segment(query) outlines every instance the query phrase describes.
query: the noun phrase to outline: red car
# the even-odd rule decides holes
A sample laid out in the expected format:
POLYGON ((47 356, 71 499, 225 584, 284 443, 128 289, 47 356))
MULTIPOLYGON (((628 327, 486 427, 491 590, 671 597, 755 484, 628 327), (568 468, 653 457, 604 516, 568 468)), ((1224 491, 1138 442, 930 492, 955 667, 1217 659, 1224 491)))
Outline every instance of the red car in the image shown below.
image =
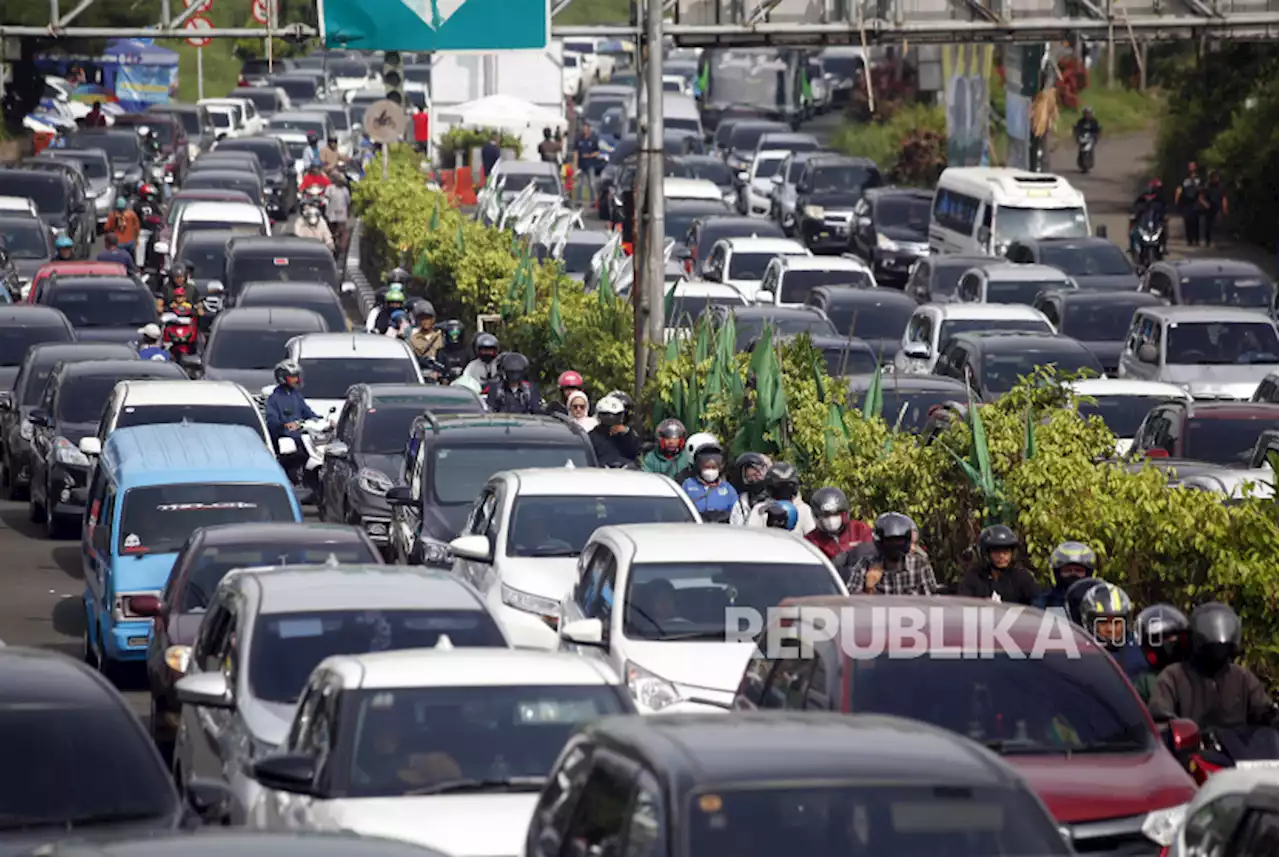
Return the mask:
POLYGON ((1153 407, 1136 432, 1129 452, 1130 458, 1175 459, 1206 462, 1227 467, 1242 468, 1249 465, 1259 438, 1265 430, 1275 428, 1280 420, 1280 405, 1271 403, 1235 402, 1170 402, 1153 407))
POLYGON ((40 291, 50 277, 55 274, 62 277, 69 276, 81 277, 102 276, 118 277, 128 275, 125 266, 116 262, 80 261, 53 261, 42 266, 32 279, 26 302, 30 304, 37 304, 40 291))
POLYGON ((927 722, 967 736, 998 753, 1021 774, 1071 836, 1076 852, 1155 856, 1170 841, 1184 805, 1195 796, 1195 783, 1165 743, 1184 749, 1200 741, 1198 731, 1191 721, 1172 720, 1164 737, 1117 663, 1078 627, 1054 623, 1040 610, 959 597, 854 596, 796 599, 784 603, 800 606, 799 619, 782 621, 813 640, 812 657, 771 657, 766 637, 760 639, 764 656, 750 661, 734 701, 735 709, 782 708, 892 715, 927 722), (893 649, 894 625, 885 632, 885 619, 898 609, 921 620, 919 645, 893 649), (979 631, 994 627, 1005 630, 1012 649, 975 652, 979 631), (824 608, 820 623, 806 609, 824 608), (1037 650, 1037 639, 1060 642, 1037 650), (1063 641, 1074 643, 1074 653, 1063 652, 1063 641), (1040 637, 1048 626, 1056 636, 1040 637))

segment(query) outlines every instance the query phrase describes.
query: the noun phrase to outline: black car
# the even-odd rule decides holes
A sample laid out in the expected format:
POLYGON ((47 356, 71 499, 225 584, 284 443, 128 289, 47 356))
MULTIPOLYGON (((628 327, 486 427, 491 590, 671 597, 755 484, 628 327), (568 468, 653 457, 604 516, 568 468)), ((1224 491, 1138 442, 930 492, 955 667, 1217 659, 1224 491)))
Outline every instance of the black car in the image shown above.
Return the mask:
MULTIPOLYGON (((639 161, 634 155, 619 163, 608 186, 608 198, 601 216, 613 223, 621 223, 626 215, 625 192, 635 187, 639 161)), ((684 164, 683 159, 668 156, 664 158, 664 178, 693 178, 692 171, 684 164)))
POLYGON ((183 186, 186 190, 235 190, 245 192, 255 205, 263 205, 264 188, 255 175, 247 171, 237 171, 228 165, 228 169, 196 169, 194 166, 183 186))
POLYGON ((311 523, 276 522, 272 523, 237 523, 196 528, 179 551, 164 590, 153 609, 139 615, 154 615, 154 629, 147 648, 146 669, 153 704, 149 724, 155 742, 170 759, 180 710, 173 686, 183 674, 170 665, 166 651, 172 646, 193 646, 203 617, 222 578, 234 568, 285 565, 308 565, 328 562, 370 564, 382 562, 376 547, 362 532, 353 528, 311 523))
MULTIPOLYGON (((634 133, 621 138, 609 154, 608 159, 600 175, 598 191, 602 197, 613 192, 615 185, 625 186, 625 182, 620 181, 619 174, 625 165, 629 163, 634 166, 639 148, 639 139, 634 133)), ((664 157, 670 161, 675 161, 685 154, 684 140, 690 135, 684 132, 670 132, 664 134, 664 157)), ((603 208, 599 213, 603 219, 611 213, 603 208)), ((674 175, 684 175, 682 172, 674 175)))
MULTIPOLYGON (((840 335, 833 336, 828 334, 810 334, 811 344, 821 355, 827 374, 834 378, 842 378, 874 372, 879 363, 878 353, 867 343, 859 339, 840 335)), ((778 341, 789 342, 795 339, 796 335, 782 336, 778 341)), ((759 340, 749 343, 747 350, 753 352, 759 340)))
POLYGON ((734 174, 719 156, 711 154, 696 155, 690 154, 679 158, 689 169, 693 177, 710 181, 716 185, 720 190, 726 203, 731 205, 736 201, 737 193, 737 186, 734 174))
POLYGON ((699 277, 703 272, 703 266, 714 244, 723 239, 739 237, 786 238, 779 224, 757 218, 728 214, 716 214, 696 218, 690 224, 686 235, 681 243, 692 252, 687 268, 691 273, 699 277))
MULTIPOLYGON (((240 151, 253 153, 261 164, 266 180, 265 188, 268 214, 276 221, 284 221, 297 204, 297 177, 295 169, 295 160, 290 154, 283 140, 268 136, 255 136, 220 140, 214 151, 240 151)), ((240 97, 233 91, 232 96, 240 97)))
MULTIPOLYGON (((54 252, 54 239, 44 219, 13 212, 0 214, 0 235, 6 243, 13 268, 17 276, 17 287, 24 290, 39 270, 52 259, 54 252)), ((0 290, 7 285, 0 281, 0 290)))
POLYGON ((726 145, 722 147, 725 151, 725 161, 729 168, 736 173, 749 169, 760 140, 767 133, 790 133, 790 126, 784 122, 756 119, 749 119, 735 123, 727 135, 726 145))
MULTIPOLYGON (((275 58, 271 60, 263 58, 250 58, 243 60, 237 85, 241 88, 258 88, 266 86, 270 75, 291 71, 296 67, 294 61, 290 59, 275 58)), ((232 97, 239 97, 233 90, 232 97)))
POLYGON ((221 170, 242 171, 247 170, 258 177, 260 184, 266 186, 266 177, 262 164, 252 152, 226 150, 220 149, 203 154, 192 163, 190 169, 194 172, 209 170, 221 170))
POLYGON ((75 332, 67 317, 59 310, 49 307, 20 304, 16 305, 0 305, 0 390, 11 390, 20 368, 31 348, 44 343, 65 343, 75 340, 75 332))
POLYGON ((957 334, 941 346, 934 373, 967 382, 983 401, 994 401, 1014 387, 1022 377, 1030 376, 1039 367, 1052 366, 1061 372, 1073 373, 1082 369, 1090 369, 1097 377, 1105 373, 1099 361, 1084 345, 1069 336, 1001 331, 997 332, 957 334))
POLYGON ((339 294, 328 283, 289 282, 285 283, 273 282, 265 283, 251 282, 245 284, 235 304, 236 307, 292 307, 311 310, 322 316, 331 332, 341 332, 348 329, 349 325, 339 294))
POLYGON ((40 303, 61 311, 75 328, 77 340, 86 341, 103 341, 131 343, 138 341, 138 329, 146 324, 159 322, 154 295, 139 281, 128 277, 111 276, 85 277, 52 275, 40 291, 40 303))
POLYGON ((119 839, 99 845, 73 840, 49 845, 40 850, 41 857, 173 857, 179 853, 184 857, 448 857, 441 852, 400 841, 341 833, 313 832, 261 832, 221 830, 217 832, 204 832, 195 837, 187 835, 159 836, 119 839))
POLYGON ((340 276, 332 253, 320 242, 310 239, 291 236, 238 236, 228 244, 224 282, 227 300, 232 301, 238 298, 241 288, 248 282, 324 282, 340 290, 340 276))
POLYGON ((213 123, 205 106, 173 103, 151 104, 146 113, 172 116, 182 124, 188 139, 189 145, 193 145, 201 151, 207 151, 217 140, 217 130, 213 123))
POLYGON ((271 74, 267 79, 266 85, 283 89, 293 104, 302 103, 322 98, 325 94, 323 86, 316 77, 302 73, 271 74))
POLYGON ((138 360, 134 347, 121 343, 89 343, 66 341, 32 345, 28 350, 10 391, 0 392, 0 453, 3 463, 4 487, 10 500, 25 501, 30 480, 30 455, 34 427, 27 418, 41 401, 52 370, 58 365, 101 360, 138 360))
POLYGON ((813 336, 826 335, 839 336, 837 329, 821 310, 809 306, 795 307, 767 305, 732 306, 721 304, 709 304, 705 311, 717 329, 731 317, 734 321, 735 347, 738 352, 744 351, 749 343, 762 337, 766 323, 770 325, 774 336, 782 337, 806 332, 813 336))
POLYGON ((1011 242, 1004 255, 1009 261, 1020 264, 1041 264, 1056 268, 1075 280, 1081 289, 1116 291, 1136 291, 1139 286, 1139 279, 1123 250, 1106 238, 1094 237, 1056 238, 1022 239, 1011 242))
POLYGON ((115 170, 106 152, 100 148, 72 149, 45 149, 37 158, 71 164, 78 167, 83 175, 87 185, 87 198, 92 201, 95 211, 95 216, 100 226, 104 226, 117 195, 118 184, 123 180, 115 178, 115 170))
POLYGON ((928 232, 932 203, 932 192, 925 190, 890 188, 869 189, 854 206, 850 242, 851 250, 869 263, 879 284, 903 288, 913 265, 922 257, 929 254, 928 232))
POLYGON ((797 233, 806 246, 815 251, 844 251, 849 245, 853 209, 867 190, 881 186, 883 182, 876 163, 866 158, 831 155, 806 160, 804 171, 796 185, 796 207, 797 233))
POLYGON ((239 233, 230 230, 212 229, 199 229, 187 232, 183 235, 178 262, 187 265, 191 273, 191 279, 198 295, 204 295, 210 282, 221 282, 224 275, 228 243, 239 233))
POLYGON ((516 415, 426 415, 416 420, 408 440, 400 483, 387 492, 386 499, 392 505, 391 552, 398 562, 448 567, 453 563, 448 544, 461 532, 472 505, 489 478, 499 471, 527 467, 596 466, 597 460, 589 437, 576 423, 551 417, 516 415))
POLYGON ((611 853, 610 843, 625 841, 643 854, 724 855, 947 854, 951 857, 976 857, 996 853, 1064 857, 1072 853, 1049 812, 1014 769, 979 744, 941 728, 904 718, 814 712, 843 704, 836 668, 809 659, 752 660, 734 705, 742 710, 727 720, 723 714, 671 714, 658 717, 607 717, 582 726, 569 738, 550 773, 529 825, 527 854, 539 856, 567 853, 611 853), (753 709, 809 708, 804 714, 753 709))
MULTIPOLYGON (((69 171, 55 171, 13 168, 0 169, 0 186, 6 195, 30 198, 35 205, 41 221, 49 228, 68 235, 75 242, 74 254, 76 258, 87 258, 97 233, 97 220, 91 201, 87 198, 83 180, 77 182, 69 171)), ((31 257, 15 257, 20 276, 31 267, 31 257)), ((22 231, 30 232, 30 218, 20 218, 23 222, 22 231)), ((6 231, 11 228, 8 222, 19 218, 5 217, 4 227, 6 231)), ((24 247, 33 243, 26 240, 24 247)), ((46 256, 40 263, 48 260, 46 256)))
MULTIPOLYGON (((963 382, 947 377, 925 374, 890 374, 880 375, 883 420, 903 431, 918 434, 924 430, 933 409, 953 402, 966 403, 968 398, 968 388, 963 382)), ((875 381, 875 373, 867 373, 848 377, 847 405, 851 409, 859 409, 863 406, 867 392, 875 381)))
POLYGON ((135 184, 144 178, 144 166, 148 158, 134 127, 123 127, 118 129, 83 129, 67 136, 64 148, 77 150, 100 149, 106 152, 111 163, 113 180, 122 184, 135 184))
POLYGON ((815 288, 809 295, 806 305, 820 309, 832 322, 841 336, 852 336, 865 341, 876 353, 881 354, 883 363, 891 363, 901 346, 901 338, 916 306, 915 302, 897 290, 879 288, 863 289, 832 286, 815 288))
POLYGON ((333 440, 326 448, 326 460, 322 472, 319 505, 321 519, 358 526, 377 544, 384 547, 388 545, 392 510, 385 493, 402 482, 405 471, 405 453, 416 419, 428 411, 437 416, 445 414, 483 414, 484 406, 474 393, 464 388, 438 385, 359 384, 350 388, 338 419, 333 440))
POLYGON ((687 239, 695 222, 712 218, 732 216, 733 212, 727 204, 710 200, 674 199, 665 201, 664 210, 664 237, 672 240, 676 245, 672 258, 678 260, 691 259, 691 251, 683 242, 687 239))
POLYGON ((281 307, 227 308, 219 313, 211 328, 200 364, 202 377, 209 380, 229 380, 241 384, 254 395, 264 387, 274 384, 274 366, 286 357, 286 343, 295 336, 328 331, 326 320, 313 310, 281 307))
POLYGON ((1142 307, 1158 305, 1162 302, 1153 295, 1132 291, 1111 292, 1089 291, 1078 289, 1060 289, 1042 292, 1033 303, 1034 308, 1040 310, 1059 332, 1079 341, 1094 354, 1108 375, 1114 377, 1118 371, 1121 351, 1128 335, 1134 311, 1142 307))
POLYGON ((101 415, 118 381, 152 379, 185 380, 187 376, 176 363, 135 359, 100 360, 60 364, 52 370, 40 404, 30 412, 28 419, 32 426, 29 515, 32 522, 45 524, 48 537, 55 539, 72 529, 85 510, 72 492, 86 488, 91 462, 79 449, 79 441, 96 433, 101 415))
POLYGON ((913 298, 918 304, 956 302, 958 283, 963 274, 975 267, 999 262, 998 257, 978 254, 956 254, 952 255, 925 255, 914 264, 908 276, 904 292, 913 298))
POLYGON ((1164 260, 1153 265, 1145 272, 1141 288, 1172 305, 1195 305, 1251 308, 1264 312, 1274 307, 1276 288, 1269 278, 1254 264, 1243 261, 1220 258, 1164 260))

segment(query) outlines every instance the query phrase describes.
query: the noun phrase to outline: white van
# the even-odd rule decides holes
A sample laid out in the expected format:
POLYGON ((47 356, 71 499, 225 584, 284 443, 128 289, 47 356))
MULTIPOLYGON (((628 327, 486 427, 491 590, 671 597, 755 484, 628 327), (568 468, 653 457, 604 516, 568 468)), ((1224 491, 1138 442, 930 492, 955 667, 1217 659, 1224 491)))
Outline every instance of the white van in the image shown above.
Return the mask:
POLYGON ((1047 238, 1081 238, 1091 235, 1084 196, 1060 176, 1008 168, 963 167, 946 169, 938 180, 933 202, 929 228, 929 251, 934 254, 979 253, 1003 257, 1011 241, 1047 238))

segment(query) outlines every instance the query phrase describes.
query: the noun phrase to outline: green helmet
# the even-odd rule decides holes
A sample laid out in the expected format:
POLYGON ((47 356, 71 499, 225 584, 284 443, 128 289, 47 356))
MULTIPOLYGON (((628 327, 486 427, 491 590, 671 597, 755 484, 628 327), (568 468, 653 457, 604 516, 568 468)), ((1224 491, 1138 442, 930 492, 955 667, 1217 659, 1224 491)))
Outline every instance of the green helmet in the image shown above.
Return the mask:
POLYGON ((384 302, 389 303, 397 302, 401 303, 405 302, 406 298, 404 291, 398 286, 392 286, 387 291, 384 297, 384 302))

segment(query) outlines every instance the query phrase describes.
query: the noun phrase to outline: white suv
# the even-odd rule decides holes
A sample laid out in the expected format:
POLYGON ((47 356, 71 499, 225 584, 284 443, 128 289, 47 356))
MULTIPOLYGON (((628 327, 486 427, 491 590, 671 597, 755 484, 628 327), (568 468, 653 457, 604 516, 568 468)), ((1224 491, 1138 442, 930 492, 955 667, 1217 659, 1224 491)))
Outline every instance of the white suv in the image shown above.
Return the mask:
POLYGON ((250 393, 240 385, 230 381, 138 380, 123 380, 116 385, 104 409, 96 434, 82 439, 78 446, 85 455, 98 455, 109 434, 116 429, 135 426, 184 422, 237 425, 248 427, 261 436, 268 447, 272 448, 268 432, 261 412, 250 393))
POLYGON ((878 285, 870 268, 861 260, 850 255, 840 257, 824 256, 779 256, 771 262, 755 296, 755 303, 782 306, 800 306, 805 304, 813 289, 823 286, 874 287, 878 285))
MULTIPOLYGON (((301 366, 303 384, 302 391, 312 410, 322 418, 336 418, 336 412, 344 404, 349 388, 357 384, 424 384, 417 358, 403 339, 359 333, 329 333, 306 334, 295 337, 286 343, 287 357, 301 366)), ((269 395, 273 387, 263 387, 263 393, 269 395)))

